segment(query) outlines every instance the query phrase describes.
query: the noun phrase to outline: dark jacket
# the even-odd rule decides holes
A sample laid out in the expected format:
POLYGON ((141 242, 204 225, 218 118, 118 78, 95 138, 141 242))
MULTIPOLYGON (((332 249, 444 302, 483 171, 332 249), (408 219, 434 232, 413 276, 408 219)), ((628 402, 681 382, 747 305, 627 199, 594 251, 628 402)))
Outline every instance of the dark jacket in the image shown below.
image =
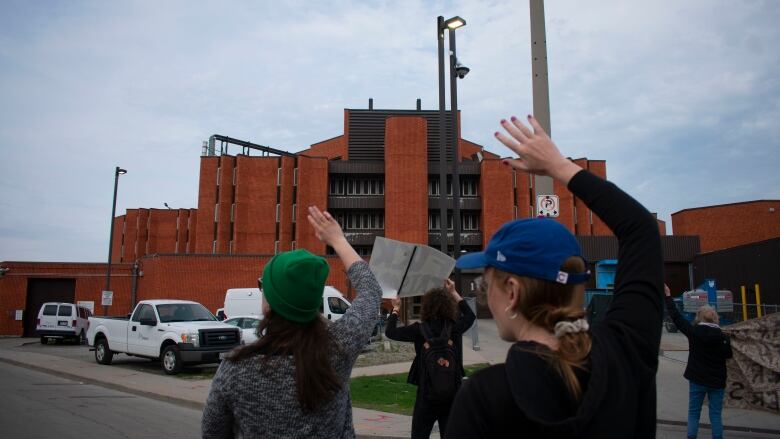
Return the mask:
POLYGON ((666 306, 670 316, 677 328, 689 339, 689 357, 684 376, 688 380, 700 385, 712 388, 725 388, 726 380, 726 360, 732 357, 732 351, 729 339, 719 327, 702 324, 693 325, 681 316, 672 298, 666 296, 666 306))
MULTIPOLYGON (((419 385, 420 379, 421 369, 419 365, 423 345, 425 340, 422 334, 419 321, 407 326, 397 327, 398 319, 395 314, 391 314, 388 319, 385 335, 389 338, 397 341, 414 342, 416 356, 413 361, 406 381, 412 384, 419 385)), ((457 321, 451 323, 451 337, 457 350, 460 360, 461 375, 465 376, 462 363, 462 334, 472 326, 476 317, 474 313, 464 299, 458 302, 459 314, 457 321)), ((435 336, 441 333, 443 329, 444 322, 440 320, 435 320, 428 323, 432 332, 435 336)))
POLYGON ((561 377, 550 365, 543 354, 547 347, 533 342, 517 342, 509 350, 505 364, 494 365, 476 373, 460 389, 450 414, 445 438, 486 438, 521 437, 654 438, 656 426, 656 375, 661 334, 663 270, 661 245, 656 220, 646 209, 614 185, 586 171, 579 171, 569 183, 568 188, 611 228, 619 242, 619 261, 616 272, 614 297, 603 321, 591 326, 592 347, 583 371, 576 372, 583 391, 580 401, 575 400, 567 390, 561 377))

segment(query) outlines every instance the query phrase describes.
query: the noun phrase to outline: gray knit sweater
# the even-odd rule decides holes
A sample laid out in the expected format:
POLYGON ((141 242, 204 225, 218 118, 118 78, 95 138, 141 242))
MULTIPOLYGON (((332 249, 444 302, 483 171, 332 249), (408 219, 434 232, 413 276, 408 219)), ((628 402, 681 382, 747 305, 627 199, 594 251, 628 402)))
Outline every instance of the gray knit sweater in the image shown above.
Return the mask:
POLYGON ((237 362, 223 361, 214 377, 203 414, 202 423, 202 438, 355 438, 349 389, 349 381, 353 365, 362 348, 369 339, 371 332, 377 321, 382 292, 379 285, 365 262, 359 261, 350 266, 346 274, 359 294, 343 317, 329 326, 329 343, 342 349, 333 349, 330 360, 343 384, 342 389, 329 401, 316 411, 304 413, 297 399, 294 358, 290 356, 275 357, 267 363, 260 362, 258 357, 245 359, 237 362))

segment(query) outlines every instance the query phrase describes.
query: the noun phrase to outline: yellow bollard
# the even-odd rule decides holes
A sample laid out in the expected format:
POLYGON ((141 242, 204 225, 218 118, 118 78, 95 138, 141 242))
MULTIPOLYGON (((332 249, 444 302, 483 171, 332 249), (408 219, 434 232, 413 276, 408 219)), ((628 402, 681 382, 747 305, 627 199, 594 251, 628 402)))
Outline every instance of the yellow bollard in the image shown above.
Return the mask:
POLYGON ((760 291, 759 284, 755 284, 756 301, 757 309, 757 315, 759 318, 762 317, 761 302, 760 295, 760 291))
POLYGON ((747 305, 746 288, 745 286, 741 286, 742 307, 743 318, 743 322, 744 321, 748 320, 747 315, 747 305))

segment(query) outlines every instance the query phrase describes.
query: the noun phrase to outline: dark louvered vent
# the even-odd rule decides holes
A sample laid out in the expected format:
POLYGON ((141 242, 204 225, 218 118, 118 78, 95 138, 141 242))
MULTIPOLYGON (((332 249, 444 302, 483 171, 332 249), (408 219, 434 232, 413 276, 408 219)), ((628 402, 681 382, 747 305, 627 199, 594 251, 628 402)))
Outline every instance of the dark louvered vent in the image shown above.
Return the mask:
MULTIPOLYGON (((385 120, 390 116, 421 116, 427 119, 428 162, 439 162, 439 111, 391 110, 349 110, 349 160, 384 161, 385 120)), ((448 110, 445 124, 448 134, 447 138, 452 140, 452 120, 451 113, 448 110)), ((447 156, 447 161, 452 161, 451 148, 448 147, 447 156)))

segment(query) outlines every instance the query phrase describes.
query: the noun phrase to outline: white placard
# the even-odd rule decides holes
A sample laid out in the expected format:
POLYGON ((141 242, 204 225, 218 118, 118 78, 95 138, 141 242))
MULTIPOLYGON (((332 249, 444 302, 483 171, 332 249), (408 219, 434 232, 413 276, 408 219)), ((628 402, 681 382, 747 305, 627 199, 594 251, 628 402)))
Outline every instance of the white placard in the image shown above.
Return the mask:
POLYGON ((78 300, 77 305, 87 308, 93 315, 94 313, 94 301, 79 301, 78 300))
POLYGON ((455 265, 455 260, 447 255, 431 247, 420 244, 413 244, 380 237, 376 237, 372 251, 369 267, 376 277, 383 291, 383 298, 391 298, 396 296, 407 297, 422 295, 430 289, 436 287, 443 286, 444 279, 448 278, 455 265))
POLYGON ((537 195, 537 216, 552 217, 558 217, 560 213, 559 204, 559 197, 556 195, 537 195))
POLYGON ((113 297, 113 291, 102 291, 102 298, 101 305, 106 306, 110 306, 112 305, 113 297))
POLYGON ((20 321, 23 320, 23 310, 15 310, 15 319, 16 321, 20 321))

